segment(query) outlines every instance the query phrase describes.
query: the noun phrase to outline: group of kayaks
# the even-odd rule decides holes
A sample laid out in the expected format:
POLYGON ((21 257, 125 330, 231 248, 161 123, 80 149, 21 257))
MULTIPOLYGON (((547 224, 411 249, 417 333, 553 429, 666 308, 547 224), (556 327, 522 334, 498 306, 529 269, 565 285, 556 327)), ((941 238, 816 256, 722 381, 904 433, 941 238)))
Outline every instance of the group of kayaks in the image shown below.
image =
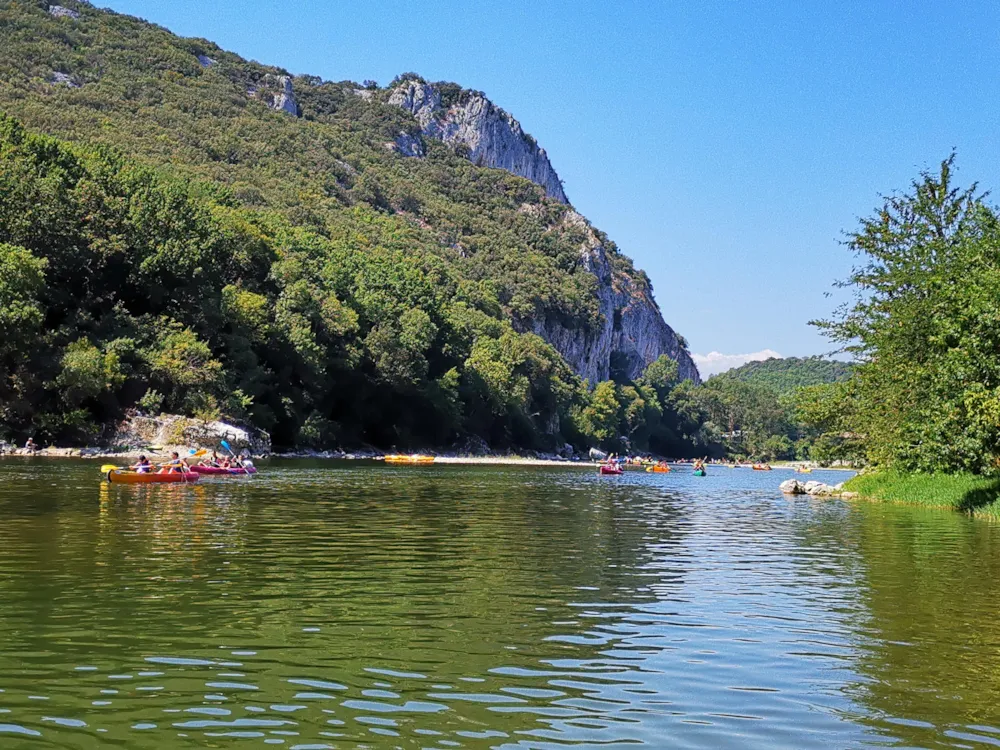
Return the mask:
MULTIPOLYGON (((621 465, 613 463, 605 463, 599 465, 599 473, 602 475, 620 475, 625 472, 621 465)), ((673 470, 666 464, 654 464, 645 468, 646 473, 669 473, 673 470)), ((706 471, 704 467, 698 466, 692 472, 692 476, 702 477, 706 476, 706 471)))
POLYGON ((189 471, 178 472, 174 471, 166 472, 155 471, 143 472, 121 468, 111 469, 106 472, 108 482, 116 484, 149 484, 172 483, 189 483, 197 481, 202 475, 237 476, 249 476, 257 473, 257 468, 252 466, 234 467, 221 467, 196 465, 191 467, 189 471))
MULTIPOLYGON (((192 450, 183 462, 175 452, 173 460, 157 466, 151 464, 142 457, 139 464, 129 467, 103 466, 102 470, 108 482, 114 484, 186 484, 198 481, 202 475, 219 476, 251 476, 257 472, 251 461, 242 459, 233 454, 232 462, 227 458, 222 459, 221 464, 215 460, 205 463, 188 464, 187 460, 197 459, 209 453, 206 449, 192 450)), ((232 454, 231 448, 227 442, 222 441, 222 446, 232 454)))

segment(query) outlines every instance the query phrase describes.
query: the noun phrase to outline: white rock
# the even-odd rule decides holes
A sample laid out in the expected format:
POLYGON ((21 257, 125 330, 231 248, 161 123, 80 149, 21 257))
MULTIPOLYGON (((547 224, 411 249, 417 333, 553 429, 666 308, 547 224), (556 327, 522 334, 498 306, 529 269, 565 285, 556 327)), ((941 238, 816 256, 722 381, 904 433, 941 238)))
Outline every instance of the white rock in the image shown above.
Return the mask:
POLYGON ((204 55, 197 55, 197 58, 202 67, 207 68, 211 67, 217 64, 217 62, 215 59, 208 57, 204 55))
POLYGON ((80 16, 79 12, 59 5, 49 5, 48 12, 54 17, 66 17, 74 19, 78 19, 80 16))
POLYGON ((805 487, 806 493, 812 496, 825 496, 834 494, 834 489, 830 486, 821 482, 812 481, 807 483, 805 487))
POLYGON ((65 85, 70 88, 79 88, 80 86, 69 74, 61 72, 53 72, 51 78, 51 83, 58 85, 65 85))
POLYGON ((418 137, 402 131, 395 140, 392 147, 396 151, 402 155, 408 157, 422 157, 425 155, 423 141, 418 137))
POLYGON ((455 146, 462 145, 469 149, 468 158, 475 163, 485 166, 504 169, 530 180, 543 187, 549 196, 564 203, 569 203, 560 181, 545 152, 531 137, 525 134, 517 120, 479 93, 466 93, 461 102, 443 110, 440 93, 433 85, 418 80, 409 80, 397 86, 390 95, 388 102, 411 112, 419 122, 425 135, 455 146))
POLYGON ((783 482, 779 485, 779 490, 784 494, 793 495, 804 494, 805 490, 801 482, 795 479, 790 479, 783 482))
POLYGON ((277 78, 278 84, 281 90, 274 96, 271 106, 275 111, 282 111, 297 117, 299 113, 298 106, 294 93, 290 76, 281 76, 277 78))

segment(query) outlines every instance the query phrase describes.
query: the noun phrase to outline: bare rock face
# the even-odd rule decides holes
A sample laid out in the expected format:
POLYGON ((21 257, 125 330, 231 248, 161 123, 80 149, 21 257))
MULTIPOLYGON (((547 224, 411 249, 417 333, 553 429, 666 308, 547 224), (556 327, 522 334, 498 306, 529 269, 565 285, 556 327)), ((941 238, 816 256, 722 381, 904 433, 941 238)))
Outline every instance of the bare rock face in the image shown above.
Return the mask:
POLYGON ((280 90, 274 96, 270 107, 276 111, 282 111, 297 117, 299 113, 298 106, 294 93, 290 76, 280 76, 276 79, 280 90))
POLYGON ((198 54, 197 58, 202 67, 209 68, 217 64, 216 60, 207 56, 198 54))
POLYGON ((263 79, 247 87, 247 96, 263 101, 272 110, 289 114, 295 117, 299 117, 299 109, 292 85, 291 77, 286 75, 273 75, 269 73, 263 79))
POLYGON ((56 85, 64 85, 70 88, 80 88, 80 84, 75 81, 71 75, 63 72, 53 72, 50 79, 51 82, 56 85))
POLYGON ((424 144, 420 137, 405 132, 401 132, 392 144, 392 148, 403 156, 412 157, 422 157, 425 155, 424 144))
POLYGON ((697 368, 678 336, 664 320, 650 290, 641 287, 627 274, 614 271, 605 248, 586 219, 571 209, 562 221, 584 232, 587 238, 581 247, 580 265, 596 277, 599 308, 604 322, 598 330, 590 332, 568 328, 555 320, 533 320, 528 328, 557 349, 578 374, 593 385, 610 378, 612 357, 622 358, 628 376, 633 379, 641 375, 646 367, 663 354, 678 362, 680 378, 701 382, 697 368))
POLYGON ((558 176, 545 153, 510 114, 497 107, 480 93, 464 92, 457 102, 447 107, 443 107, 441 93, 434 85, 418 80, 409 80, 396 87, 390 94, 388 102, 411 112, 421 125, 425 136, 437 139, 453 146, 462 146, 468 149, 468 159, 482 166, 504 169, 526 178, 545 188, 547 195, 564 203, 569 203, 558 176))
POLYGON ((78 19, 81 15, 78 11, 59 5, 50 5, 48 9, 48 13, 54 17, 66 17, 74 19, 78 19))
MULTIPOLYGON (((580 249, 580 266, 595 277, 602 323, 597 330, 570 329, 558 320, 540 319, 518 321, 518 329, 536 333, 557 349, 578 374, 594 384, 610 378, 612 359, 624 367, 629 377, 636 378, 662 354, 678 361, 680 378, 701 382, 698 370, 676 333, 666 324, 648 288, 627 273, 615 271, 597 234, 583 216, 570 209, 562 220, 569 228, 580 231, 586 238, 580 249)), ((464 91, 447 101, 437 86, 412 78, 400 84, 391 91, 387 102, 413 113, 426 138, 434 138, 453 146, 465 147, 470 160, 482 166, 504 169, 541 185, 549 196, 563 203, 569 203, 559 179, 546 154, 513 117, 477 92, 464 91)), ((397 140, 395 147, 400 153, 417 154, 407 150, 410 142, 397 140)))

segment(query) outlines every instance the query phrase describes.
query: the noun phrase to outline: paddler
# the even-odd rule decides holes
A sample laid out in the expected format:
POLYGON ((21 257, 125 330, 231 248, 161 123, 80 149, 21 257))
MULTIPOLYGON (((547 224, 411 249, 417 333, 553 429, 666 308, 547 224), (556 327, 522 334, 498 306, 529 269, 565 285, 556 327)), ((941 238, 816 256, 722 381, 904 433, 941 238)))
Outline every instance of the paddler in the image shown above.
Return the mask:
POLYGON ((172 452, 170 461, 161 465, 161 469, 159 473, 185 473, 189 470, 189 466, 186 460, 180 457, 177 451, 172 452))

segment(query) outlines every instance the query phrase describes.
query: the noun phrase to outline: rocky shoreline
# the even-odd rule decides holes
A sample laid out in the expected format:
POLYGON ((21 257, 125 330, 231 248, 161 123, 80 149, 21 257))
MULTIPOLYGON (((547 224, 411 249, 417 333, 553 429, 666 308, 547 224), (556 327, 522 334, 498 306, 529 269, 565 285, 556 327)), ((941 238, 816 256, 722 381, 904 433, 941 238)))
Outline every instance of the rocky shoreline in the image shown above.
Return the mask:
POLYGON ((789 479, 779 484, 779 490, 786 495, 807 495, 813 497, 826 497, 850 500, 859 499, 859 493, 844 490, 844 482, 833 486, 817 481, 809 481, 805 482, 795 479, 789 479))

